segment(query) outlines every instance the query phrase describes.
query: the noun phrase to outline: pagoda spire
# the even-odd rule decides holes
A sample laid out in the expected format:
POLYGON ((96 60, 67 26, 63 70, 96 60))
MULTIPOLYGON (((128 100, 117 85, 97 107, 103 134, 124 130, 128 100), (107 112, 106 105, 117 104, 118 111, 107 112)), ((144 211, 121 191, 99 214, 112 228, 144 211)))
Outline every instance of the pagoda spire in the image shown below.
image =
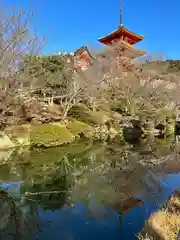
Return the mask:
POLYGON ((120 27, 124 26, 123 25, 122 12, 122 0, 120 0, 120 27))
POLYGON ((107 45, 111 45, 114 43, 116 43, 117 53, 120 50, 121 54, 123 52, 123 56, 124 55, 127 56, 132 59, 145 54, 145 52, 143 51, 137 50, 133 45, 143 40, 144 38, 144 37, 134 33, 123 26, 123 0, 119 0, 119 12, 120 10, 119 22, 120 26, 116 27, 118 28, 106 36, 103 37, 98 39, 99 42, 104 44, 107 45), (120 49, 122 49, 123 47, 123 51, 120 49))

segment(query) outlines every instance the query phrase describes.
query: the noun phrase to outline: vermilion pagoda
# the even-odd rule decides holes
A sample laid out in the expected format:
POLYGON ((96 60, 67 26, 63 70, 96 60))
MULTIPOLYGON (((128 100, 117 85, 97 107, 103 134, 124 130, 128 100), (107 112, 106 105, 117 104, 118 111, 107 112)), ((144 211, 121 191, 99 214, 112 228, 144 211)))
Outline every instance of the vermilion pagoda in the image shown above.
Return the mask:
MULTIPOLYGON (((145 38, 141 36, 132 32, 123 26, 122 21, 122 0, 120 0, 120 27, 119 27, 114 31, 108 35, 99 39, 98 38, 99 42, 109 46, 114 46, 117 57, 122 56, 122 55, 127 57, 131 59, 144 55, 145 53, 144 51, 138 50, 133 46, 144 39, 145 38)), ((74 62, 76 67, 80 67, 82 69, 87 69, 92 63, 94 59, 93 58, 88 50, 89 49, 85 46, 82 47, 75 52, 75 60, 74 62)))

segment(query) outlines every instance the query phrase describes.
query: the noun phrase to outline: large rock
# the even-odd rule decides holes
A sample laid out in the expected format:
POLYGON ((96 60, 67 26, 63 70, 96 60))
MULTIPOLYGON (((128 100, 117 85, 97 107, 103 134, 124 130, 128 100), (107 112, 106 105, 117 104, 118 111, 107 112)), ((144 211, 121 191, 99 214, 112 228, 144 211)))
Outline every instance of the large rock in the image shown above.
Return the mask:
POLYGON ((133 142, 139 141, 139 140, 141 137, 143 133, 142 129, 138 127, 130 127, 127 126, 123 128, 123 134, 124 140, 130 143, 134 143, 133 142))

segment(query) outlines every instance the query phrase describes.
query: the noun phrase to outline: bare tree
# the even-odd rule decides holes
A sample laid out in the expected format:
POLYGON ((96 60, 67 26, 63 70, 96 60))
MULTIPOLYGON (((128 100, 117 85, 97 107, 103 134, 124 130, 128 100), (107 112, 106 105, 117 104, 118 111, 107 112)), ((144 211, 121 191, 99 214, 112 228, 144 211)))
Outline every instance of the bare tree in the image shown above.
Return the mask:
POLYGON ((33 11, 30 6, 28 10, 20 7, 15 8, 10 11, 3 6, 2 3, 0 10, 0 83, 1 91, 0 95, 1 105, 1 112, 6 113, 11 107, 11 102, 16 102, 20 99, 26 94, 23 88, 25 79, 21 78, 19 72, 19 67, 23 65, 24 57, 28 58, 40 52, 42 46, 43 40, 40 39, 36 33, 32 34, 30 30, 31 26, 31 21, 34 16, 33 11))
MULTIPOLYGON (((141 64, 136 64, 131 60, 124 56, 117 56, 116 52, 111 50, 110 63, 108 63, 109 68, 107 70, 103 75, 106 79, 108 90, 106 93, 106 97, 109 97, 113 104, 119 103, 124 101, 129 108, 132 115, 136 115, 143 112, 149 113, 148 116, 154 116, 158 110, 166 107, 175 110, 179 104, 179 100, 178 93, 180 88, 179 79, 180 76, 176 73, 169 73, 167 70, 167 65, 160 60, 149 60, 147 65, 141 64), (118 62, 118 69, 117 66, 117 60, 118 62), (107 96, 108 92, 109 96, 107 96)), ((107 59, 110 57, 108 55, 107 59)))

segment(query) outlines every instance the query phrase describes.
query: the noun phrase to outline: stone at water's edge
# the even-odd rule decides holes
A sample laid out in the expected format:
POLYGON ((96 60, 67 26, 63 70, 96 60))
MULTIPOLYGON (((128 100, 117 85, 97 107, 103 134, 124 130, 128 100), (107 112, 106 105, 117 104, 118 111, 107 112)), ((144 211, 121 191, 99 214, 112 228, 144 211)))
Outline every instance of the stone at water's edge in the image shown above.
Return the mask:
POLYGON ((142 129, 138 127, 129 127, 127 126, 123 128, 123 136, 125 140, 125 141, 129 142, 127 141, 135 140, 139 140, 141 137, 143 133, 142 129))

